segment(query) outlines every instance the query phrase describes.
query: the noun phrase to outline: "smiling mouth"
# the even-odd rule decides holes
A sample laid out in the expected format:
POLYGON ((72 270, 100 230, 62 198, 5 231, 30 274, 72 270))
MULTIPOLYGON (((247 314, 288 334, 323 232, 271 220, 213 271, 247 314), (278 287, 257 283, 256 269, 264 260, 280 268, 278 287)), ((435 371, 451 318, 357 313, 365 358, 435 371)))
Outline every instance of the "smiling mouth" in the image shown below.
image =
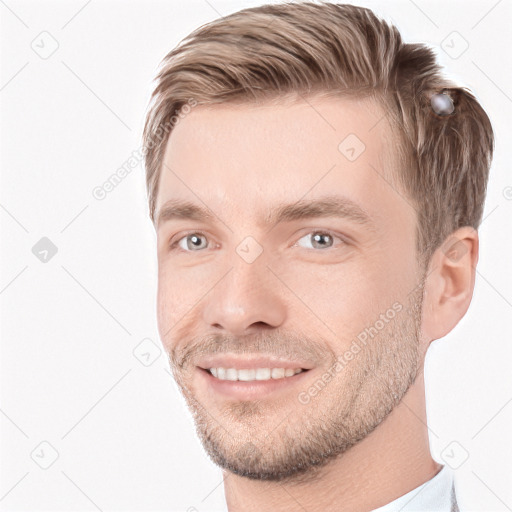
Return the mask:
POLYGON ((286 379, 295 376, 295 375, 309 371, 308 369, 298 368, 293 369, 287 368, 258 368, 246 369, 224 368, 220 367, 218 368, 200 369, 217 379, 223 381, 231 381, 254 382, 278 380, 286 379))

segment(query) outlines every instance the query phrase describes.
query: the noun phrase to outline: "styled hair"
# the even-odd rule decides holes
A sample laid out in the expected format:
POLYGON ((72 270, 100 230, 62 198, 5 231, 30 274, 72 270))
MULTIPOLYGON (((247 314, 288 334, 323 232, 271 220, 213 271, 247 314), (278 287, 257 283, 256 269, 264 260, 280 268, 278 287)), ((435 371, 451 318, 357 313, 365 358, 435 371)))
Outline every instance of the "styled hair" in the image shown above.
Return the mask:
POLYGON ((394 152, 396 156, 395 183, 405 192, 407 200, 417 212, 416 249, 421 263, 427 265, 433 253, 453 231, 465 225, 478 229, 481 222, 494 144, 494 136, 489 118, 471 92, 442 76, 434 51, 424 44, 403 42, 397 28, 378 17, 368 8, 327 2, 292 2, 247 8, 199 27, 163 58, 155 79, 156 83, 147 111, 143 134, 143 143, 150 216, 155 223, 155 203, 166 144, 173 127, 195 105, 277 101, 285 95, 322 95, 359 98, 375 98, 383 108, 398 139, 394 152), (431 95, 443 92, 450 96, 454 105, 454 113, 447 115, 436 115, 430 103, 431 95))

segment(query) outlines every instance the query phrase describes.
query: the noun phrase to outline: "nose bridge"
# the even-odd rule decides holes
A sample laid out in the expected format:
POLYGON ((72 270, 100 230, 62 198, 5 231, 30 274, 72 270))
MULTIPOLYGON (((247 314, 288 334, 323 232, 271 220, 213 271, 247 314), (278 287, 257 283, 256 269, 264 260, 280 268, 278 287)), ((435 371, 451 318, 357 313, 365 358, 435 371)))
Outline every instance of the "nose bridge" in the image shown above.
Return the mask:
POLYGON ((203 313, 205 322, 211 327, 222 328, 234 334, 243 334, 255 324, 260 323, 266 324, 271 327, 276 327, 283 323, 286 315, 285 302, 279 291, 277 280, 273 274, 267 267, 268 259, 263 249, 255 240, 248 236, 226 260, 231 270, 215 285, 208 297, 203 313))

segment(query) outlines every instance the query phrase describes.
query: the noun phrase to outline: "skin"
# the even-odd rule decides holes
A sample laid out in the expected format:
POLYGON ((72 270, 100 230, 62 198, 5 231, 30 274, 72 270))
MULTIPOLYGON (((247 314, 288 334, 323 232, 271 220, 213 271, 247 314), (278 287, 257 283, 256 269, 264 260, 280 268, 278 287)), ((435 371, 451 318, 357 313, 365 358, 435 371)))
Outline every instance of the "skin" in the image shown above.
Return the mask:
POLYGON ((467 311, 472 297, 478 253, 478 233, 470 227, 459 228, 434 254, 427 269, 420 268, 414 246, 416 211, 393 180, 395 137, 380 105, 372 100, 316 97, 283 100, 278 104, 197 106, 175 127, 167 143, 156 203, 156 214, 169 199, 184 199, 209 208, 216 218, 210 222, 174 218, 157 226, 158 262, 158 328, 176 380, 193 415, 198 435, 209 457, 223 469, 226 500, 230 512, 264 510, 285 511, 303 508, 310 512, 330 510, 368 511, 388 503, 432 478, 442 468, 430 455, 427 425, 423 371, 425 355, 431 342, 449 333, 467 311), (220 353, 301 356, 314 366, 297 385, 259 400, 236 401, 215 393, 199 375, 196 366, 199 356, 220 353), (374 223, 371 229, 337 217, 307 218, 271 225, 261 223, 268 211, 276 204, 320 197, 335 193, 349 197, 369 213, 374 223), (356 134, 367 148, 352 163, 337 148, 349 133, 356 134), (337 360, 345 364, 307 404, 299 400, 337 360), (248 236, 252 236, 264 251, 250 264, 235 249, 248 236), (365 345, 356 336, 391 311, 395 313, 365 345), (327 230, 333 236, 316 245, 311 235, 327 230), (359 349, 350 361, 343 357, 355 342, 359 349), (198 250, 189 236, 199 229, 198 250), (170 242, 181 241, 178 249, 169 250, 170 242))

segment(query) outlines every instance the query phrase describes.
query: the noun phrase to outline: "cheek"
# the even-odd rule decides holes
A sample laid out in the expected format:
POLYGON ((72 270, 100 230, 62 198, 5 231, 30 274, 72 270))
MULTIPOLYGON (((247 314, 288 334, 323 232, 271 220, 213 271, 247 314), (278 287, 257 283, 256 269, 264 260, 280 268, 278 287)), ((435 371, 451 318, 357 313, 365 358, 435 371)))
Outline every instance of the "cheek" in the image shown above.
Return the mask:
POLYGON ((397 300, 401 301, 404 296, 400 291, 404 288, 399 280, 404 280, 404 275, 395 275, 397 266, 381 260, 356 259, 339 265, 320 266, 309 265, 295 271, 288 269, 282 279, 293 293, 283 287, 281 292, 290 295, 296 322, 313 321, 315 326, 327 333, 333 333, 347 344, 362 331, 378 320, 381 313, 385 314, 397 300))
POLYGON ((289 286, 295 292, 305 306, 297 301, 297 319, 310 317, 312 310, 314 314, 313 320, 317 323, 321 323, 320 327, 333 331, 339 339, 345 340, 358 330, 360 326, 369 315, 372 301, 367 292, 371 287, 368 281, 368 275, 353 267, 333 267, 327 268, 309 268, 307 272, 303 272, 301 276, 297 275, 289 286), (300 309, 304 312, 299 314, 300 309))
POLYGON ((200 266, 190 267, 181 267, 160 261, 158 269, 157 304, 157 317, 159 332, 164 343, 176 336, 180 329, 190 321, 190 315, 197 314, 197 306, 201 299, 205 297, 211 287, 219 279, 200 266))
POLYGON ((186 312, 179 299, 185 284, 178 274, 170 270, 169 266, 163 267, 159 263, 157 294, 157 320, 160 337, 164 345, 168 345, 174 334, 175 327, 186 312))

